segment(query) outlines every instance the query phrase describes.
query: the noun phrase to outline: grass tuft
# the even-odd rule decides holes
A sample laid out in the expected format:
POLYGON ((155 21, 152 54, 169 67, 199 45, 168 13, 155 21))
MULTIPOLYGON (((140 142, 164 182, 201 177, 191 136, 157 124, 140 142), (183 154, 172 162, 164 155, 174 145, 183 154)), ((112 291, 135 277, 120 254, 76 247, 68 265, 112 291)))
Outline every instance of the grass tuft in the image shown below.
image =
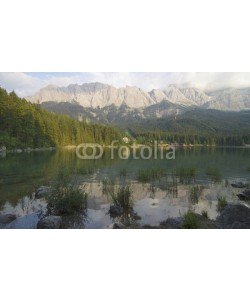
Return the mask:
POLYGON ((132 197, 132 191, 130 187, 131 186, 121 186, 123 187, 119 187, 117 191, 114 191, 110 193, 112 200, 115 205, 119 206, 125 211, 131 210, 133 206, 132 197))
POLYGON ((71 215, 77 213, 84 213, 87 207, 87 193, 79 188, 71 185, 66 186, 62 185, 57 185, 56 187, 52 188, 52 190, 48 197, 47 201, 48 203, 48 211, 53 214, 58 215, 71 215))
POLYGON ((199 220, 197 216, 193 211, 189 210, 184 216, 184 220, 182 226, 183 229, 198 229, 200 224, 199 220))
POLYGON ((198 203, 199 199, 199 198, 201 195, 203 188, 204 187, 200 186, 196 185, 198 186, 192 186, 190 189, 189 193, 189 197, 192 203, 198 203))
POLYGON ((158 180, 166 175, 164 170, 160 168, 159 169, 143 170, 139 170, 137 175, 137 179, 139 182, 146 183, 153 181, 158 180))
POLYGON ((184 183, 182 184, 193 182, 191 181, 195 181, 196 175, 196 169, 192 167, 188 168, 182 167, 176 170, 176 176, 180 178, 179 179, 180 183, 184 183))
POLYGON ((206 175, 208 175, 212 180, 212 181, 216 182, 220 182, 221 180, 221 176, 222 178, 220 171, 215 167, 211 166, 207 168, 206 171, 206 175))
POLYGON ((109 179, 109 178, 106 177, 102 179, 102 191, 103 195, 108 195, 114 192, 114 187, 115 183, 114 181, 109 179))
POLYGON ((225 197, 218 197, 217 210, 219 212, 223 211, 228 204, 228 202, 227 202, 225 197))

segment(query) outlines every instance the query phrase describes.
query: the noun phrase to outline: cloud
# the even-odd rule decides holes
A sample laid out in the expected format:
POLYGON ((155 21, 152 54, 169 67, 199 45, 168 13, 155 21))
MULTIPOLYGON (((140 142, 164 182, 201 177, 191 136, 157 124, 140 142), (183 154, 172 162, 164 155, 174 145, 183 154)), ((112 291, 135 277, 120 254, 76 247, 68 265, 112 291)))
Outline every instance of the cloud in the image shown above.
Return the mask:
POLYGON ((216 72, 212 73, 202 72, 197 73, 193 72, 187 73, 171 73, 171 81, 177 84, 192 87, 196 87, 205 90, 214 90, 226 88, 237 88, 250 87, 250 73, 228 72, 216 72))
POLYGON ((41 88, 49 84, 53 84, 59 86, 65 86, 76 83, 80 84, 88 82, 100 82, 109 84, 119 88, 127 85, 139 87, 147 91, 154 89, 164 89, 170 84, 176 84, 182 86, 196 87, 205 90, 213 90, 230 87, 235 88, 247 87, 250 86, 250 73, 239 73, 235 72, 231 73, 227 73, 185 72, 174 72, 170 73, 150 72, 134 72, 128 73, 120 72, 98 72, 72 73, 68 72, 64 73, 20 73, 7 72, 5 73, 0 73, 0 86, 1 86, 9 91, 15 90, 18 95, 23 96, 31 95, 41 88))
POLYGON ((38 89, 41 88, 41 84, 40 80, 36 78, 20 72, 19 73, 7 72, 3 72, 5 73, 0 73, 0 86, 5 89, 9 91, 15 90, 16 93, 21 96, 24 96, 30 93, 32 93, 38 89))
POLYGON ((0 86, 4 88, 8 91, 14 90, 18 95, 23 97, 34 94, 37 91, 43 87, 48 86, 46 85, 52 84, 60 86, 66 86, 73 83, 82 83, 80 76, 72 76, 71 73, 68 73, 68 76, 61 76, 59 72, 58 75, 50 75, 50 73, 46 73, 41 75, 43 73, 34 73, 28 74, 30 73, 14 72, 5 72, 0 74, 0 86))

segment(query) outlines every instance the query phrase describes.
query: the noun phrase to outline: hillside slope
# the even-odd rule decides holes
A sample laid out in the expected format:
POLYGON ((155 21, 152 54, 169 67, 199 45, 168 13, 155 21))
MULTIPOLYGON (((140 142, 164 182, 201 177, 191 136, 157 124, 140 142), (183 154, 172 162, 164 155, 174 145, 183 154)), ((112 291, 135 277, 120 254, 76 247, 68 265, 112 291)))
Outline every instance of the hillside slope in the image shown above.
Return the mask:
POLYGON ((29 147, 35 148, 38 147, 59 146, 77 144, 85 142, 95 142, 108 144, 114 139, 120 139, 120 133, 111 127, 99 125, 89 125, 84 122, 81 122, 74 120, 67 116, 60 116, 43 109, 38 105, 32 104, 24 99, 19 98, 14 92, 8 93, 0 87, 0 147, 5 146, 8 148, 22 147, 20 148, 29 147))

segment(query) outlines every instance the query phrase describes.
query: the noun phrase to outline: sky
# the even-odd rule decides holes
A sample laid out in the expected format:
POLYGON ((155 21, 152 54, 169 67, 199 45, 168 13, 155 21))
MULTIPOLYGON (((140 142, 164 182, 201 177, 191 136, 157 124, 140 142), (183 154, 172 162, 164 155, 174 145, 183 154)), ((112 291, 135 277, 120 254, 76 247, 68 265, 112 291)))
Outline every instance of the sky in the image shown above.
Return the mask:
POLYGON ((164 73, 154 72, 134 72, 128 73, 120 72, 82 72, 84 73, 75 72, 0 72, 0 86, 9 91, 13 90, 20 96, 25 97, 33 94, 41 88, 51 84, 59 86, 67 86, 70 84, 81 84, 91 82, 100 82, 109 84, 118 87, 123 87, 127 85, 139 87, 146 91, 149 91, 153 89, 164 89, 170 84, 176 84, 182 86, 187 86, 199 88, 205 90, 215 90, 223 88, 233 88, 250 87, 250 73, 241 73, 233 72, 221 73, 217 72, 213 73, 199 72, 168 72, 164 73))

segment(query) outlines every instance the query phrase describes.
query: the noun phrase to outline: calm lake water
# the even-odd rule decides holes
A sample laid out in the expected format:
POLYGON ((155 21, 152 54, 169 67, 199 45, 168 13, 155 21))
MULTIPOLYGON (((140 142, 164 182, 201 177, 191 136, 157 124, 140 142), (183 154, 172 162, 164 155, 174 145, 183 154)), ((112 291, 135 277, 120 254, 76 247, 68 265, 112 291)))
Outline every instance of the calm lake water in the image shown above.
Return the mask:
MULTIPOLYGON (((71 179, 76 181, 79 185, 84 186, 89 195, 88 202, 87 217, 80 216, 65 221, 65 227, 72 228, 111 228, 116 220, 110 218, 108 212, 112 198, 104 190, 104 182, 108 179, 116 189, 119 185, 130 184, 133 194, 134 210, 139 218, 134 221, 142 224, 156 225, 170 217, 179 217, 191 208, 198 212, 206 210, 210 219, 215 219, 217 215, 217 198, 225 196, 228 202, 238 203, 237 193, 241 190, 230 186, 232 182, 237 181, 250 182, 250 148, 209 148, 202 147, 189 149, 176 149, 176 160, 144 160, 140 159, 136 160, 131 158, 124 160, 117 158, 110 160, 110 152, 105 152, 102 159, 90 161, 77 159, 74 151, 65 150, 50 152, 38 152, 14 154, 8 154, 4 157, 0 157, 0 213, 13 213, 20 217, 46 210, 46 202, 42 199, 34 199, 34 191, 42 185, 48 185, 63 172, 71 175, 71 179), (138 172, 144 170, 146 173, 153 169, 162 169, 167 174, 158 179, 144 183, 138 181, 138 172), (182 178, 178 170, 186 170, 191 169, 196 170, 195 178, 182 178), (192 199, 192 189, 195 185, 200 187, 199 199, 192 199)), ((23 227, 32 228, 32 223, 27 222, 23 227)))

